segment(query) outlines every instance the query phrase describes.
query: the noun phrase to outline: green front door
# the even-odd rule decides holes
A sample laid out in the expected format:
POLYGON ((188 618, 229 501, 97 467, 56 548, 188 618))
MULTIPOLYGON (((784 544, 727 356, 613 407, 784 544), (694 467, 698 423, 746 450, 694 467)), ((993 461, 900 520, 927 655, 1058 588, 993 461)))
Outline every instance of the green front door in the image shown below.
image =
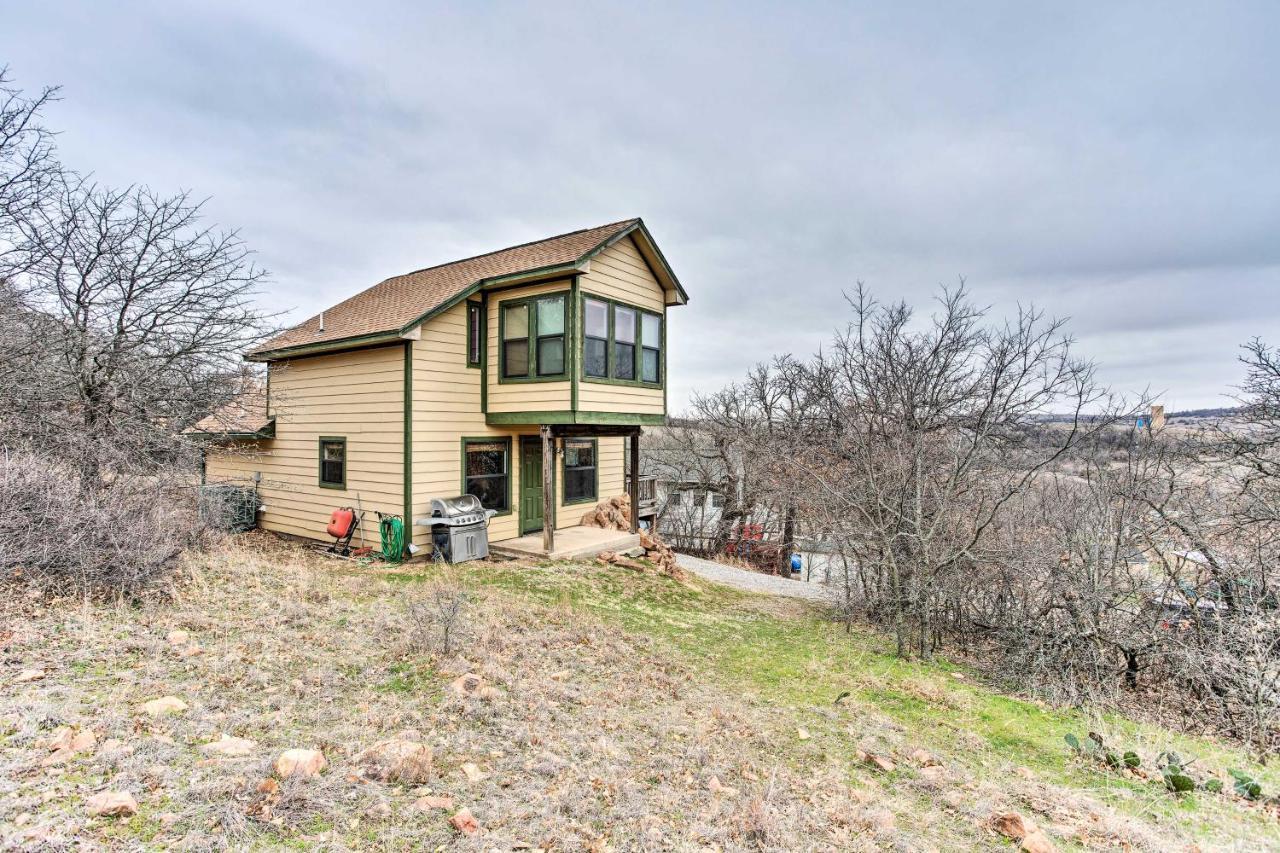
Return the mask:
POLYGON ((521 458, 519 500, 520 534, 542 531, 544 525, 542 457, 541 438, 536 437, 522 437, 520 441, 520 454, 521 458))

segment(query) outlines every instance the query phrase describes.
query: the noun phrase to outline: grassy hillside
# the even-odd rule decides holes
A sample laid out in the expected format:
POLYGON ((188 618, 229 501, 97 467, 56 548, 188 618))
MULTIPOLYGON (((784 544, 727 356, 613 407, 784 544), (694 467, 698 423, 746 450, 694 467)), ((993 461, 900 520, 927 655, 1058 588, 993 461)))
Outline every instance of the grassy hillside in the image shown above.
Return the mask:
POLYGON ((94 842, 116 847, 385 848, 513 849, 523 845, 561 849, 964 849, 1009 846, 991 827, 991 816, 1012 810, 1037 821, 1059 848, 1280 849, 1280 825, 1268 810, 1222 794, 1169 795, 1157 783, 1072 759, 1061 736, 1093 730, 1150 761, 1167 748, 1195 757, 1200 776, 1246 766, 1273 792, 1280 780, 1223 746, 1110 717, 1080 717, 998 694, 953 665, 903 663, 873 633, 848 634, 798 603, 748 595, 702 583, 583 564, 470 564, 448 572, 425 566, 378 573, 251 538, 197 565, 175 601, 129 606, 11 604, 0 625, 4 654, 0 699, 0 844, 94 842), (361 773, 360 752, 407 730, 434 753, 430 777, 413 784, 374 782, 361 773), (319 749, 329 764, 319 776, 263 786, 280 751, 295 747, 319 749), (139 807, 130 817, 89 817, 85 801, 102 790, 128 791, 139 807), (93 745, 51 762, 50 741, 61 732, 93 732, 93 745), (441 616, 460 590, 467 597, 447 651, 442 647, 441 616), (200 750, 224 734, 254 742, 238 758, 200 750), (168 694, 187 704, 179 713, 151 716, 142 704, 168 694), (465 806, 482 830, 463 837, 448 819, 465 806), (479 676, 485 689, 459 696, 450 687, 465 672, 479 676), (451 798, 448 808, 434 808, 423 796, 451 798), (894 769, 875 768, 867 755, 889 759, 894 769))

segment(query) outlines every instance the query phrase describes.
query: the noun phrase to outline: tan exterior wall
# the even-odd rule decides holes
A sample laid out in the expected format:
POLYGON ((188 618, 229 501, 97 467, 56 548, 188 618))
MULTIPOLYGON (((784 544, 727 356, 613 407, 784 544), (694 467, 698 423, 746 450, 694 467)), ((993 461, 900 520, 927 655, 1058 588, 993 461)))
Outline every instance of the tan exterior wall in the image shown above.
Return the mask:
MULTIPOLYGON (((466 303, 455 306, 422 326, 421 338, 413 343, 413 516, 428 516, 432 497, 450 497, 462 493, 462 439, 469 437, 511 438, 511 512, 491 519, 490 540, 495 542, 519 536, 520 435, 538 435, 537 426, 505 427, 487 426, 481 407, 481 369, 466 366, 466 303)), ((624 493, 624 438, 603 438, 599 440, 599 494, 602 499, 624 493)), ((556 462, 557 528, 576 526, 587 508, 586 504, 564 505, 562 458, 558 451, 556 462)), ((430 532, 426 527, 414 527, 414 544, 427 546, 430 532)), ((488 348, 490 354, 496 347, 496 334, 490 334, 488 348)), ((490 331, 498 320, 490 302, 490 331)), ((498 368, 492 358, 489 367, 491 376, 498 368)), ((533 383, 529 386, 503 386, 508 387, 535 387, 553 383, 533 383)), ((567 409, 567 399, 560 405, 567 409)))
MULTIPOLYGON (((664 335, 666 322, 664 292, 643 259, 631 238, 627 237, 591 260, 589 272, 580 279, 580 289, 585 293, 598 295, 663 314, 664 335)), ((578 410, 590 412, 631 413, 665 415, 666 409, 663 388, 651 388, 596 382, 584 377, 579 382, 578 410)))
POLYGON ((567 300, 571 284, 568 279, 544 284, 489 293, 487 323, 488 399, 489 411, 493 413, 528 411, 551 411, 566 410, 571 407, 571 385, 569 381, 547 382, 502 382, 499 377, 499 320, 501 305, 505 302, 547 293, 564 292, 567 300))
POLYGON ((276 437, 224 448, 210 447, 206 459, 207 481, 251 482, 255 473, 260 474, 259 493, 267 509, 258 516, 264 529, 323 540, 331 511, 344 505, 361 506, 365 512, 363 531, 366 543, 378 544, 377 512, 401 514, 403 510, 403 346, 394 345, 270 364, 271 411, 276 417, 276 437), (347 444, 346 489, 327 488, 319 486, 319 437, 344 436, 347 444))

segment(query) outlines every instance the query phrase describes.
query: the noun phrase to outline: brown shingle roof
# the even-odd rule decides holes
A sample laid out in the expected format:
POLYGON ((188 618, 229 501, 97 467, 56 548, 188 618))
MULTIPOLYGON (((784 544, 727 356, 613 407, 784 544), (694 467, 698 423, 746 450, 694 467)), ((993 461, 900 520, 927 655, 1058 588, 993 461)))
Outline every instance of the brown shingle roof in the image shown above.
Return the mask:
POLYGON ((581 230, 389 278, 323 312, 324 330, 320 331, 320 315, 315 316, 277 336, 251 352, 250 356, 288 348, 389 332, 397 332, 483 280, 577 262, 598 247, 636 225, 639 220, 630 219, 593 228, 581 230))
POLYGON ((265 386, 256 385, 249 388, 212 413, 195 424, 188 432, 212 435, 249 435, 262 433, 271 426, 272 421, 267 414, 267 398, 265 386))

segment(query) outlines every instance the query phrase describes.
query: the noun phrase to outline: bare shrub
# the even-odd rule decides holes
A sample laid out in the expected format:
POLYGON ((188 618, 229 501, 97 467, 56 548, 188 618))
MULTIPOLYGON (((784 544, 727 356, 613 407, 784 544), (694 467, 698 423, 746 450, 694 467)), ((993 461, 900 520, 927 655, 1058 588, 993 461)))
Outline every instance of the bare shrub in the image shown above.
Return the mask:
POLYGON ((447 658, 462 644, 471 633, 467 618, 468 596, 452 578, 443 578, 434 581, 408 599, 406 610, 409 622, 408 645, 413 652, 428 652, 447 658))
POLYGON ((81 489, 75 468, 31 451, 0 449, 0 574, 5 584, 27 585, 49 594, 92 594, 110 591, 132 594, 172 573, 183 550, 204 545, 211 535, 198 516, 194 488, 177 486, 165 478, 117 478, 103 489, 81 489))

